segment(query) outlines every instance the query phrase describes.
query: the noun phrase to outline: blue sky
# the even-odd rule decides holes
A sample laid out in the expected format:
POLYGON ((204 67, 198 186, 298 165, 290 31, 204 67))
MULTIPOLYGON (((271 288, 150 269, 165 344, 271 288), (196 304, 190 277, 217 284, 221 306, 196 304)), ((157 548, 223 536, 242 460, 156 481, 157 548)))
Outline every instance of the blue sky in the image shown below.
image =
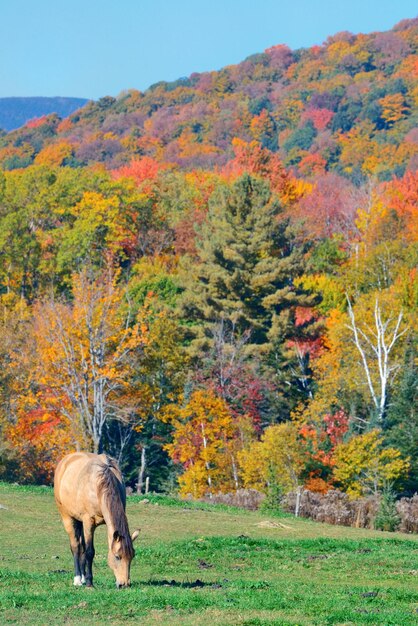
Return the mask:
POLYGON ((276 44, 285 43, 294 49, 322 43, 328 36, 344 29, 355 33, 386 30, 402 19, 417 16, 417 0, 123 0, 0 0, 0 96, 70 96, 96 98, 106 95, 115 95, 128 88, 143 89, 160 80, 173 80, 196 71, 206 71, 239 62, 249 55, 276 44))

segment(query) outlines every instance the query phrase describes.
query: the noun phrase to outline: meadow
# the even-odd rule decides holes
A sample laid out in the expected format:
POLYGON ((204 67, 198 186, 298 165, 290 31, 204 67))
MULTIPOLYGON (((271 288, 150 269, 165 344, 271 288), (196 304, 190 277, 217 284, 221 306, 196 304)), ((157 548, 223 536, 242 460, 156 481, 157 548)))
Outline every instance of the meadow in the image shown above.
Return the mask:
POLYGON ((108 569, 105 529, 99 528, 96 534, 95 588, 91 590, 72 587, 72 561, 67 538, 54 505, 52 489, 44 487, 25 487, 0 483, 0 623, 36 626, 65 624, 83 626, 135 624, 212 625, 347 625, 369 624, 405 626, 418 623, 418 537, 326 525, 287 516, 280 516, 265 512, 250 512, 222 506, 186 502, 159 496, 151 496, 146 504, 136 495, 128 499, 128 515, 131 529, 142 528, 131 573, 133 584, 129 590, 116 590, 112 572, 108 569))

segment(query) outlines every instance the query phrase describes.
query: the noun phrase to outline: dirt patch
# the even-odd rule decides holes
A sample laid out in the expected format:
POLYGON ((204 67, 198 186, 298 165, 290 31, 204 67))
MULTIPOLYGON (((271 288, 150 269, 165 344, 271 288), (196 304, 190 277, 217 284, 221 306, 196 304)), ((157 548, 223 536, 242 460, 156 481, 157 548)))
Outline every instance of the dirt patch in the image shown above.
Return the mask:
POLYGON ((283 529, 294 530, 293 527, 286 525, 282 523, 268 520, 264 520, 254 525, 258 527, 263 528, 279 528, 283 529))

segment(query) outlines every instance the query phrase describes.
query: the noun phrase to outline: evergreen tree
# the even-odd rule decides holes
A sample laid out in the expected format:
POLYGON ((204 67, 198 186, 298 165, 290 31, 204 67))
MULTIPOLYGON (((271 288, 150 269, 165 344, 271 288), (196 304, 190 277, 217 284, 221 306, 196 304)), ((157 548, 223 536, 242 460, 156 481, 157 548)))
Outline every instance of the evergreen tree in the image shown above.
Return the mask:
POLYGON ((416 356, 416 348, 413 347, 407 350, 403 372, 397 391, 389 405, 386 423, 387 429, 386 440, 390 446, 394 446, 401 451, 403 458, 410 457, 410 468, 408 476, 402 483, 406 492, 412 494, 418 491, 418 458, 417 454, 418 444, 418 370, 416 356))
POLYGON ((288 223, 281 215, 281 207, 276 197, 271 193, 268 183, 248 175, 244 175, 232 185, 219 188, 210 199, 207 219, 201 228, 197 242, 198 263, 188 262, 183 275, 184 292, 181 303, 181 316, 188 321, 188 332, 192 353, 198 354, 212 343, 214 326, 221 320, 233 330, 238 337, 247 336, 246 349, 249 353, 268 353, 275 345, 280 344, 295 331, 294 317, 296 306, 307 306, 313 304, 313 298, 295 286, 294 279, 303 272, 303 250, 294 246, 288 223))
POLYGON ((396 497, 390 485, 387 485, 382 492, 379 507, 374 523, 375 529, 392 532, 396 530, 400 522, 400 518, 396 509, 396 497))

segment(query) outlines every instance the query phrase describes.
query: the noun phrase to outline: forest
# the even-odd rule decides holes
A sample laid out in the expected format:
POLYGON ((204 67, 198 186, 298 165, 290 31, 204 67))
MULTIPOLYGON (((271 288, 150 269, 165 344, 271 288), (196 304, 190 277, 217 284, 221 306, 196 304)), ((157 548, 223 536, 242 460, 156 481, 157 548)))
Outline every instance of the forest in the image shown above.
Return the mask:
POLYGON ((132 90, 91 102, 63 120, 54 114, 31 120, 23 128, 0 135, 0 478, 25 483, 50 483, 56 463, 65 453, 80 449, 107 452, 119 460, 129 485, 143 493, 147 476, 151 490, 200 499, 249 487, 274 498, 302 487, 321 494, 337 487, 352 499, 389 490, 409 496, 418 491, 417 337, 418 285, 418 20, 403 20, 390 31, 367 34, 337 33, 319 46, 293 51, 281 44, 220 70, 155 84, 144 92, 132 90))

